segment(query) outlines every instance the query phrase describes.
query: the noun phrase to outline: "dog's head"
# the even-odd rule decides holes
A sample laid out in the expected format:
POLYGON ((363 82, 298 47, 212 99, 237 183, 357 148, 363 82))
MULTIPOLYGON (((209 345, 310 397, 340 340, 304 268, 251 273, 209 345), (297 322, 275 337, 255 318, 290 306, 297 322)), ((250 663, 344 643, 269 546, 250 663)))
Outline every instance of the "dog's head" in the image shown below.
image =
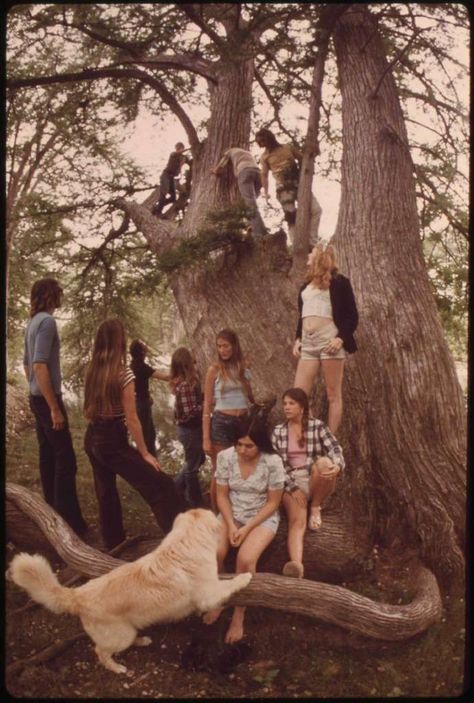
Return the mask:
POLYGON ((179 527, 181 530, 192 531, 197 529, 206 530, 211 533, 217 535, 220 528, 220 523, 219 521, 212 511, 200 508, 193 508, 177 515, 173 525, 173 530, 179 527))

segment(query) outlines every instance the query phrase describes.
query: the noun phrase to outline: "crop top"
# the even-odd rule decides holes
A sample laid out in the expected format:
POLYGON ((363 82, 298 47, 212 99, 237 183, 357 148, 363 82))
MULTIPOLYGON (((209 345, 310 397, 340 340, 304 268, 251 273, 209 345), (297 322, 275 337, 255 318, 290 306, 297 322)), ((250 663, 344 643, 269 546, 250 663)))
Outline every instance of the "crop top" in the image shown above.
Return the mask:
POLYGON ((331 303, 329 289, 319 289, 310 284, 308 284, 304 289, 301 294, 303 302, 302 314, 301 317, 315 316, 333 318, 332 304, 331 303))
MULTIPOLYGON (((220 410, 241 409, 249 407, 250 404, 245 389, 239 380, 227 379, 222 384, 222 378, 216 377, 214 384, 214 393, 215 403, 214 410, 220 410)), ((250 370, 246 369, 244 375, 249 380, 251 376, 250 370)))

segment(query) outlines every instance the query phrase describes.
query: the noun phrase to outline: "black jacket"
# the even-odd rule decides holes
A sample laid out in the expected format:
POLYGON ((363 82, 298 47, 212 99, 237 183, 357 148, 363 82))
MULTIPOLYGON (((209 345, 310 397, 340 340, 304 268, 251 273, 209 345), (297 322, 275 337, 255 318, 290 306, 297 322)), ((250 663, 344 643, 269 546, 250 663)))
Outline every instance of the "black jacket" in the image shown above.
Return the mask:
MULTIPOLYGON (((342 339, 344 349, 349 353, 353 353, 358 349, 353 335, 358 323, 358 313, 354 296, 351 284, 348 278, 341 274, 337 273, 332 277, 329 289, 330 297, 333 313, 333 319, 338 331, 338 336, 342 339)), ((304 283, 300 289, 298 295, 298 302, 299 318, 296 333, 296 339, 301 339, 302 335, 302 317, 301 317, 303 305, 302 292, 308 284, 304 283)))

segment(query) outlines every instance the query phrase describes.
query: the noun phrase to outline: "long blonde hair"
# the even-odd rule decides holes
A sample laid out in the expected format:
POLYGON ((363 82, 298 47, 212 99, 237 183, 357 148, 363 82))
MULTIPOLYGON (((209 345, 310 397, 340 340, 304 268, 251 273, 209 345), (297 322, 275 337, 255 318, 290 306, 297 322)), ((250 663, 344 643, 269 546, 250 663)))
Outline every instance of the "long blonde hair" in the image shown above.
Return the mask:
POLYGON ((249 382, 245 376, 246 364, 241 348, 238 336, 233 330, 227 328, 220 331, 216 337, 216 343, 220 338, 228 342, 232 348, 232 357, 228 360, 223 360, 217 352, 216 367, 218 371, 218 376, 221 380, 223 389, 226 380, 230 380, 239 381, 245 390, 247 397, 251 400, 252 395, 249 382))
POLYGON ((120 377, 126 366, 126 336, 122 322, 116 317, 103 321, 97 330, 91 359, 86 373, 84 397, 84 414, 87 420, 93 420, 100 416, 112 415, 121 404, 121 389, 120 377))
POLYGON ((313 283, 317 287, 323 289, 328 289, 333 275, 337 272, 336 255, 333 245, 328 245, 325 247, 318 243, 312 250, 313 260, 308 266, 305 281, 313 283))

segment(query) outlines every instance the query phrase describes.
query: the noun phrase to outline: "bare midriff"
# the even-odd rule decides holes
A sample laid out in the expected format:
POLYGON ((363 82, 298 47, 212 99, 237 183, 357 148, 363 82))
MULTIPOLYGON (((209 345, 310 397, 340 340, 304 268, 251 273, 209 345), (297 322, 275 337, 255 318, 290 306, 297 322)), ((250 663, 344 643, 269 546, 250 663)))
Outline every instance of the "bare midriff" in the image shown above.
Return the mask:
POLYGON ((220 409, 215 412, 218 412, 226 415, 239 416, 246 414, 249 410, 247 408, 244 408, 240 409, 220 409))
POLYGON ((333 321, 332 317, 311 316, 303 317, 303 330, 310 333, 321 329, 333 321))

